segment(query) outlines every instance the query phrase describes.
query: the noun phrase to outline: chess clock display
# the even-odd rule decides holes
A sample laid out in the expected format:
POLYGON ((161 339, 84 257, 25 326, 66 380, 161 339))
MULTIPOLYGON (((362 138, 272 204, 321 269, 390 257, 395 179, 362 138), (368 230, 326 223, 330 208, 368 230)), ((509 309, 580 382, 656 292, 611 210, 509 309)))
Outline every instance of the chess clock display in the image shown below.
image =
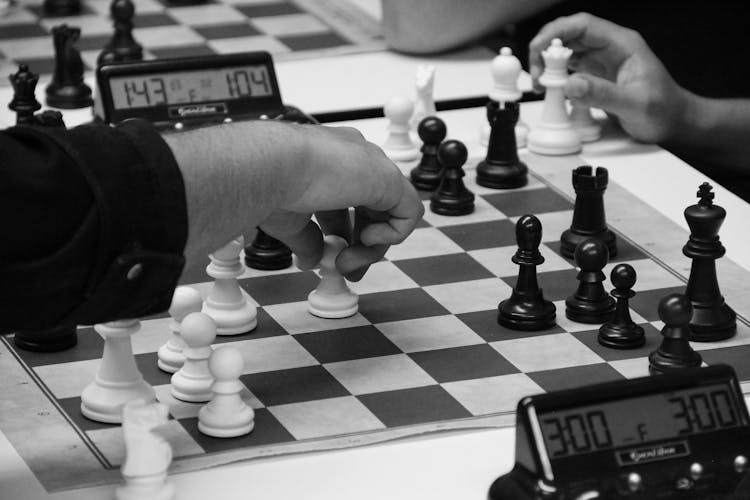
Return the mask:
POLYGON ((278 118, 296 121, 311 121, 297 109, 283 105, 271 55, 266 52, 249 52, 236 54, 106 64, 97 68, 97 80, 100 96, 96 112, 105 122, 116 123, 129 118, 144 118, 161 127, 181 129, 185 126, 255 118, 278 118))
POLYGON ((497 479, 489 490, 490 500, 543 499, 560 500, 710 498, 731 499, 750 498, 750 476, 747 471, 750 454, 750 421, 742 393, 732 368, 723 364, 657 376, 602 384, 524 398, 519 403, 517 411, 516 464, 511 472, 497 479))

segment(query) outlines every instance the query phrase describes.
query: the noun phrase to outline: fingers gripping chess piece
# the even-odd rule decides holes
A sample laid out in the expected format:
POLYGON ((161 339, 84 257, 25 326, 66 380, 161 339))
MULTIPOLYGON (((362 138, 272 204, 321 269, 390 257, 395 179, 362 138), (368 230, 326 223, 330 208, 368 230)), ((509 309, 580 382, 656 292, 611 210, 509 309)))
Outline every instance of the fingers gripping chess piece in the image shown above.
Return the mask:
POLYGON ((195 312, 187 315, 181 323, 181 334, 186 345, 184 349, 185 361, 182 367, 171 377, 171 395, 180 400, 190 402, 205 402, 211 399, 211 386, 213 382, 213 378, 208 368, 208 360, 213 350, 211 346, 216 336, 216 325, 209 315, 199 312, 195 312))
POLYGON ((155 401, 155 393, 153 388, 145 382, 136 364, 132 349, 131 337, 140 329, 140 322, 136 320, 121 320, 97 325, 93 328, 104 338, 103 356, 94 380, 81 393, 81 412, 85 417, 98 422, 109 423, 121 423, 123 404, 140 399, 149 402, 155 401))
POLYGON ((210 255, 211 262, 207 268, 207 274, 215 279, 214 283, 205 300, 202 311, 210 316, 217 325, 217 335, 234 335, 246 333, 254 329, 257 325, 257 309, 251 300, 240 286, 237 280, 245 271, 240 255, 244 245, 244 239, 241 235, 210 255))
POLYGON ((566 316, 573 321, 590 324, 600 324, 610 319, 615 309, 614 299, 605 291, 602 283, 606 278, 602 270, 608 262, 609 255, 606 245, 600 240, 592 238, 584 241, 577 247, 574 255, 576 266, 580 268, 577 278, 579 282, 576 292, 566 299, 566 316))
POLYGON ((158 349, 158 367, 162 370, 169 373, 176 373, 184 363, 185 359, 183 351, 185 344, 180 334, 180 328, 182 320, 189 314, 195 312, 200 312, 203 304, 202 298, 199 292, 194 288, 187 286, 180 286, 175 289, 169 310, 170 318, 169 327, 172 333, 168 341, 158 349))
POLYGON ((649 371, 654 374, 693 367, 699 367, 702 363, 701 355, 693 350, 689 343, 689 323, 693 314, 693 310, 690 301, 686 296, 679 294, 669 294, 660 301, 658 311, 659 318, 665 325, 661 332, 663 339, 660 347, 649 355, 649 371))
POLYGON ((419 157, 419 150, 411 138, 409 122, 414 111, 414 105, 410 98, 401 96, 397 96, 390 99, 386 104, 384 108, 385 117, 389 120, 387 139, 383 145, 383 149, 386 154, 391 160, 404 162, 414 160, 419 157))
POLYGON ((120 470, 125 483, 115 490, 115 500, 173 500, 175 496, 175 487, 168 477, 168 470, 172 460, 173 453, 170 445, 164 438, 154 431, 168 422, 168 408, 161 403, 136 400, 123 405, 122 430, 125 449, 125 460, 120 470))
POLYGON ((308 309, 311 314, 323 318, 335 319, 348 317, 358 313, 358 296, 349 289, 344 278, 336 268, 336 259, 340 252, 348 246, 346 240, 338 236, 329 235, 324 238, 324 247, 323 256, 320 263, 320 274, 321 280, 317 288, 308 295, 308 309))
POLYGON ((239 379, 242 373, 244 363, 240 351, 235 348, 227 346, 214 350, 209 359, 209 369, 215 380, 212 386, 213 397, 210 402, 201 408, 198 415, 199 422, 198 427, 199 431, 209 436, 223 438, 237 437, 250 433, 254 427, 254 410, 242 400, 240 394, 244 387, 239 379))
MULTIPOLYGON (((521 62, 514 56, 510 47, 503 47, 493 60, 491 66, 493 85, 489 92, 489 104, 494 104, 516 102, 521 98, 522 94, 518 85, 518 79, 522 70, 521 62)), ((514 124, 515 139, 517 148, 525 147, 528 133, 528 126, 519 119, 514 124)), ((490 141, 491 127, 491 119, 488 111, 488 122, 483 124, 480 135, 480 145, 487 147, 490 141)))
POLYGON ((437 155, 439 147, 442 142, 446 137, 447 131, 445 124, 441 119, 435 116, 428 116, 420 122, 417 129, 419 137, 423 141, 423 145, 421 149, 422 157, 419 164, 411 171, 410 175, 412 183, 416 189, 433 192, 439 186, 442 176, 443 168, 438 159, 437 155))
POLYGON ((617 349, 633 349, 644 345, 645 341, 644 329, 631 320, 629 308, 629 300, 636 295, 632 289, 636 281, 636 273, 634 268, 628 264, 619 264, 613 268, 610 277, 612 283, 615 287, 611 294, 616 300, 616 309, 611 319, 599 328, 598 340, 601 345, 617 349))
POLYGON ((418 65, 416 75, 416 86, 415 105, 414 112, 410 120, 410 125, 412 129, 417 127, 422 120, 428 116, 435 116, 437 112, 433 96, 435 69, 435 65, 418 65))
POLYGON ((546 91, 541 118, 538 124, 532 127, 528 137, 528 147, 530 151, 540 154, 551 155, 564 155, 578 153, 581 149, 581 136, 572 126, 568 113, 564 91, 564 87, 568 78, 568 71, 567 66, 572 50, 563 46, 560 39, 554 39, 548 49, 542 51, 545 67, 544 71, 539 80, 540 84, 546 87, 546 91))

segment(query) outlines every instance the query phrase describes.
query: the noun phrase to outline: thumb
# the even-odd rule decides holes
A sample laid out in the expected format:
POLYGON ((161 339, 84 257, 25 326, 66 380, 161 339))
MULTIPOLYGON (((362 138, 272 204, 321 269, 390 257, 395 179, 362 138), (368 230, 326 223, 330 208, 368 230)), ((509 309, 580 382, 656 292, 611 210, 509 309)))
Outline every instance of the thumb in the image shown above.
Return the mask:
POLYGON ((616 115, 632 110, 637 104, 635 98, 631 93, 609 80, 589 74, 575 73, 569 77, 565 87, 565 92, 567 96, 573 103, 583 105, 587 107, 595 107, 616 115))

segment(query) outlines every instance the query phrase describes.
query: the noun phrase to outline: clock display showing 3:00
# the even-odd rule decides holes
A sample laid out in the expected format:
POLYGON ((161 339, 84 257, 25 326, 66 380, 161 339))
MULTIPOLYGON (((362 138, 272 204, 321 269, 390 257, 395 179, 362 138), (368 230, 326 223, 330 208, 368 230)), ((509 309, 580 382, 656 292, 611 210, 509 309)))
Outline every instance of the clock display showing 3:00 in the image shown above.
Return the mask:
POLYGON ((234 99, 266 97, 274 94, 268 69, 264 64, 216 69, 178 72, 140 76, 112 77, 109 82, 114 109, 147 108, 157 106, 222 101, 234 99))

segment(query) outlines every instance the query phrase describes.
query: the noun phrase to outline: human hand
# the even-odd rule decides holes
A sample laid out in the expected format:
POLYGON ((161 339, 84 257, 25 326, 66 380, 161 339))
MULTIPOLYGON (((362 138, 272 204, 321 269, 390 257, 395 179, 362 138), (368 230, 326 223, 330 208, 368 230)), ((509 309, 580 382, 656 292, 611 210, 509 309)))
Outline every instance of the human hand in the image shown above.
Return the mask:
POLYGON ((279 182, 285 194, 278 200, 277 207, 260 225, 263 230, 287 244, 297 256, 297 265, 303 269, 312 268, 321 260, 323 248, 323 234, 337 234, 347 239, 351 245, 340 253, 336 261, 337 269, 353 282, 361 279, 369 265, 380 260, 390 245, 402 242, 413 230, 423 214, 424 208, 419 196, 409 182, 377 146, 365 140, 359 131, 351 128, 335 128, 313 125, 299 125, 306 145, 300 162, 279 173, 279 182), (349 207, 356 207, 353 225, 349 215, 349 207), (319 226, 310 219, 314 213, 319 226))
POLYGON ((530 43, 529 58, 530 73, 535 83, 542 72, 543 62, 541 51, 547 48, 554 38, 560 38, 563 44, 574 51, 568 67, 576 72, 569 77, 565 87, 566 94, 572 103, 599 108, 616 117, 625 131, 634 139, 651 143, 665 142, 671 139, 678 130, 688 93, 674 81, 659 59, 655 56, 639 33, 586 13, 579 13, 571 16, 559 18, 545 25, 530 43))

